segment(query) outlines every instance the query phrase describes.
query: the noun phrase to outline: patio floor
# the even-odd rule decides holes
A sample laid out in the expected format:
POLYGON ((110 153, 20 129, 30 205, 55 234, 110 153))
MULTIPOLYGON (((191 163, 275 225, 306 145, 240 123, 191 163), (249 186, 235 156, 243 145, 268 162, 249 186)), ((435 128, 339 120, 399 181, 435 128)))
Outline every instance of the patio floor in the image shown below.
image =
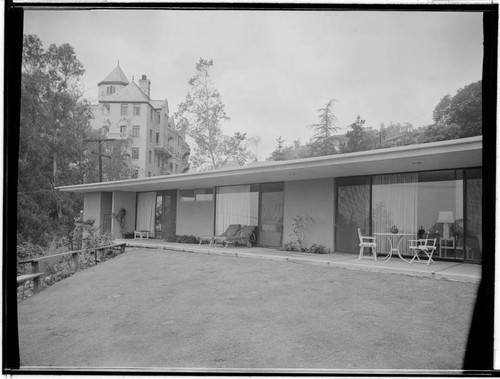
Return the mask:
POLYGON ((456 262, 435 261, 435 264, 416 263, 410 264, 396 256, 387 261, 380 259, 376 262, 372 257, 366 256, 359 260, 356 254, 339 253, 323 254, 316 254, 282 251, 271 248, 255 247, 249 248, 242 246, 235 247, 230 244, 227 248, 221 247, 210 247, 206 244, 202 245, 167 242, 159 239, 116 239, 117 244, 125 242, 128 246, 171 250, 192 253, 223 255, 291 262, 299 264, 322 265, 349 269, 400 274, 421 277, 431 277, 456 281, 478 283, 481 278, 481 265, 456 262))

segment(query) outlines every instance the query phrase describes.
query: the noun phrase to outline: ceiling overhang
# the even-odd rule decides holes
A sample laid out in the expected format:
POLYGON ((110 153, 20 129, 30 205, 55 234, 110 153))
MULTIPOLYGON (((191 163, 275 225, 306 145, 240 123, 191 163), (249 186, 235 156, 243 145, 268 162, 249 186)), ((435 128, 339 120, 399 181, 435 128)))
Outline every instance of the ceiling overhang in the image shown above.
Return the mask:
POLYGON ((275 162, 264 162, 243 167, 223 169, 205 172, 198 172, 98 183, 58 187, 57 190, 73 192, 130 191, 135 192, 198 188, 232 185, 317 179, 326 178, 408 172, 475 167, 482 167, 482 136, 447 141, 430 143, 344 154, 313 158, 275 162))

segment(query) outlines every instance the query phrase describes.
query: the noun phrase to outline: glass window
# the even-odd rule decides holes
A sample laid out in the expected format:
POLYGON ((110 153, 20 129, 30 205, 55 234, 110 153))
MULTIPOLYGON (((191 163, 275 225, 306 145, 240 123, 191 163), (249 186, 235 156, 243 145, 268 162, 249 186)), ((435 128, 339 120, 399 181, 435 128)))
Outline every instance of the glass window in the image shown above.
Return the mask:
POLYGON ((133 115, 136 116, 140 116, 141 105, 139 104, 134 104, 133 107, 133 115))
POLYGON ((132 159, 139 159, 139 148, 132 148, 132 159))
POLYGON ((160 137, 160 133, 157 132, 156 135, 156 144, 159 144, 160 137))
POLYGON ((472 261, 481 262, 482 258, 482 169, 469 169, 465 170, 466 186, 466 213, 465 224, 463 219, 457 221, 457 232, 465 235, 465 260, 472 261))
POLYGON ((150 142, 154 141, 153 140, 153 132, 150 128, 149 132, 150 131, 149 135, 150 137, 150 142))
POLYGON ((455 222, 458 220, 463 220, 463 181, 455 179, 455 170, 447 170, 441 171, 424 172, 418 173, 418 209, 417 220, 418 228, 415 233, 425 236, 432 238, 437 238, 437 243, 438 249, 435 254, 435 257, 455 259, 463 259, 463 243, 459 242, 456 233, 455 222))
POLYGON ((127 132, 127 126, 125 125, 120 125, 120 133, 123 134, 127 132))
POLYGON ((196 189, 195 192, 195 200, 198 201, 213 201, 213 189, 211 188, 206 188, 202 189, 196 189))
POLYGON ((258 217, 259 189, 258 185, 242 185, 238 186, 234 186, 218 187, 216 197, 216 235, 222 234, 231 224, 250 225, 258 226, 258 217))
POLYGON ((195 190, 193 189, 188 189, 186 190, 180 190, 179 193, 179 200, 185 202, 191 202, 195 201, 195 190))
POLYGON ((140 126, 136 125, 133 126, 133 131, 132 136, 135 137, 139 137, 140 135, 140 126))
POLYGON ((108 86, 107 89, 107 94, 109 95, 115 93, 115 86, 108 86))
POLYGON ((260 245, 277 247, 281 246, 282 238, 283 221, 284 201, 284 187, 283 183, 260 184, 261 197, 260 212, 260 223, 258 235, 259 243, 260 245))
MULTIPOLYGON (((410 239, 430 237, 437 239, 438 249, 434 255, 442 258, 463 259, 463 249, 457 249, 457 241, 455 233, 455 221, 463 218, 463 184, 461 180, 455 180, 455 170, 448 170, 444 171, 438 171, 414 173, 407 173, 372 176, 372 233, 389 233, 394 226, 401 233, 412 234, 412 236, 404 236, 398 239, 401 255, 412 255, 408 248, 410 239)), ((390 249, 388 238, 381 236, 377 236, 377 251, 384 253, 390 249)))
POLYGON ((359 239, 357 229, 360 228, 363 234, 369 235, 371 226, 370 217, 370 177, 335 178, 337 204, 335 208, 335 250, 341 252, 359 252, 359 239))
POLYGON ((121 110, 120 114, 123 116, 127 116, 128 114, 128 104, 121 104, 121 110))
POLYGON ((152 153, 150 149, 149 151, 149 163, 153 162, 152 161, 152 153))
POLYGON ((157 122, 159 125, 161 121, 161 113, 162 112, 158 111, 156 112, 157 122))
POLYGON ((102 114, 105 115, 109 115, 110 111, 110 104, 103 104, 102 110, 102 114))

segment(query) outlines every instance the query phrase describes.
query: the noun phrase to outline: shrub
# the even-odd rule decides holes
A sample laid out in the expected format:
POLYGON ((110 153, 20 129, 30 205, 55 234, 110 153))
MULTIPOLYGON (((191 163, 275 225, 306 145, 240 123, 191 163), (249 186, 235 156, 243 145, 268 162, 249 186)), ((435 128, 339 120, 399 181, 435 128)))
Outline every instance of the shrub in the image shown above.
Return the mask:
POLYGON ((329 253, 329 251, 326 247, 326 246, 318 244, 313 244, 308 248, 303 247, 301 246, 296 242, 291 241, 293 242, 287 242, 283 244, 280 250, 283 251, 288 251, 305 252, 315 254, 325 254, 329 253))
POLYGON ((326 254, 330 251, 324 245, 313 244, 306 250, 310 253, 317 254, 326 254))
POLYGON ((298 247, 296 243, 294 242, 285 242, 287 243, 283 243, 281 250, 284 251, 296 251, 298 247))
POLYGON ((167 237, 166 240, 168 242, 182 243, 193 244, 198 244, 199 242, 198 238, 192 235, 177 235, 175 236, 167 237))
POLYGON ((300 251, 305 251, 305 250, 302 244, 305 237, 308 225, 316 222, 313 218, 307 215, 303 216, 299 215, 293 218, 292 225, 292 231, 293 233, 289 236, 296 236, 296 242, 300 251))

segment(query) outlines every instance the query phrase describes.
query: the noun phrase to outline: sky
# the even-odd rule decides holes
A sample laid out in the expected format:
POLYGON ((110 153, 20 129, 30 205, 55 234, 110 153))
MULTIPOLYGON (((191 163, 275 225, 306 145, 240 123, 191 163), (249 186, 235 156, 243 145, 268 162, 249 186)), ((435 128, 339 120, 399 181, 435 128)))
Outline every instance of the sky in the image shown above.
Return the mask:
POLYGON ((195 73, 195 67, 200 58, 213 59, 212 78, 221 96, 230 120, 222 123, 224 133, 230 135, 237 131, 261 138, 261 144, 250 149, 264 161, 277 145, 276 140, 282 135, 289 147, 297 138, 305 144, 315 132, 307 126, 317 122, 317 111, 334 98, 334 110, 341 133, 360 116, 368 127, 379 129, 381 123, 411 122, 415 127, 431 124, 433 109, 445 94, 454 95, 458 89, 481 79, 483 52, 482 14, 478 12, 327 11, 242 11, 230 10, 192 11, 149 9, 122 10, 25 11, 24 34, 37 34, 44 45, 70 43, 86 70, 82 80, 86 98, 97 102, 97 85, 119 64, 130 81, 145 75, 151 80, 151 98, 155 100, 167 99, 172 115, 189 91, 188 81, 195 73))

